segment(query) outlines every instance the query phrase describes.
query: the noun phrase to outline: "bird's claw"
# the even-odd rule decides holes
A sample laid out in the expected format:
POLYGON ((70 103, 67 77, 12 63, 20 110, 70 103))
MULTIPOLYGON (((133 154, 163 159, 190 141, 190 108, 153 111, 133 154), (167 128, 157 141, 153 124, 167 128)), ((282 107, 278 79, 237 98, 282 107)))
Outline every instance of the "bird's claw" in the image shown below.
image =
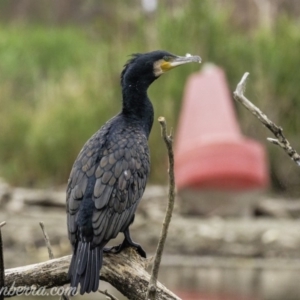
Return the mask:
POLYGON ((131 247, 135 248, 138 253, 141 257, 146 258, 146 253, 142 247, 138 244, 128 244, 123 242, 123 243, 117 246, 109 247, 103 249, 103 252, 106 253, 118 254, 119 253, 124 249, 130 247, 131 247))
POLYGON ((141 257, 146 258, 147 257, 146 253, 143 248, 139 245, 138 246, 134 246, 141 257))
POLYGON ((111 253, 116 254, 120 252, 121 252, 122 249, 120 249, 122 244, 121 244, 117 246, 108 247, 104 248, 103 251, 105 253, 111 253))

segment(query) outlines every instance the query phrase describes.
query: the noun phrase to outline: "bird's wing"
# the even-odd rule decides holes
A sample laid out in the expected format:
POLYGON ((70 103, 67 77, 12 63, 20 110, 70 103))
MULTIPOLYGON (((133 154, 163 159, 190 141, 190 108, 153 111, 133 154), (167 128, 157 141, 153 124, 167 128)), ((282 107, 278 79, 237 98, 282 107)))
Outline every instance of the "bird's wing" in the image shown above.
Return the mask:
POLYGON ((93 198, 96 208, 93 214, 92 222, 94 235, 93 242, 96 245, 116 237, 119 232, 122 232, 130 225, 138 203, 142 196, 146 185, 146 181, 149 173, 149 155, 146 137, 141 134, 137 134, 130 130, 127 130, 127 134, 123 134, 121 139, 117 137, 102 157, 95 171, 96 182, 94 188, 93 198))
POLYGON ((91 197, 94 202, 94 210, 92 216, 93 238, 93 242, 96 246, 113 238, 121 231, 123 231, 129 226, 134 214, 137 205, 143 194, 149 172, 149 155, 146 137, 131 130, 127 130, 127 134, 122 133, 122 135, 116 134, 110 138, 108 144, 100 139, 91 139, 81 151, 72 169, 67 190, 67 210, 69 239, 74 246, 77 239, 78 227, 77 220, 80 206, 84 197, 91 197), (88 195, 90 190, 92 195, 88 195), (99 149, 102 149, 99 155, 99 149), (102 147, 104 143, 106 147, 102 147))
POLYGON ((94 150, 89 148, 87 143, 81 151, 78 156, 72 168, 68 183, 67 192, 67 219, 68 233, 70 241, 73 246, 76 244, 78 232, 78 223, 77 223, 79 212, 80 206, 84 197, 87 193, 88 187, 88 183, 93 180, 96 161, 96 154, 94 150))

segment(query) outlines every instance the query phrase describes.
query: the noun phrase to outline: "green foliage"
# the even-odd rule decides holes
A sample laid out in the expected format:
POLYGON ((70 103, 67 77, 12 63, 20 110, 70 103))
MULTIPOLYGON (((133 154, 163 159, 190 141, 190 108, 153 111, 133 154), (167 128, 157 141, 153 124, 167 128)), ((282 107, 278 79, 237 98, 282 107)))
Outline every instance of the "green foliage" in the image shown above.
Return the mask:
POLYGON ((0 145, 0 157, 1 173, 10 180, 19 184, 41 183, 47 181, 54 183, 65 182, 72 163, 83 143, 90 135, 113 110, 110 105, 113 89, 111 79, 98 70, 107 70, 107 61, 102 59, 96 44, 87 39, 80 30, 68 29, 55 29, 30 27, 25 29, 17 28, 0 28, 0 67, 1 71, 0 86, 1 95, 0 110, 1 118, 0 145), (102 83, 106 88, 101 87, 102 83))
MULTIPOLYGON (((300 130, 300 123, 297 112, 300 107, 300 73, 298 69, 300 62, 300 32, 295 21, 282 16, 271 30, 259 28, 246 32, 234 25, 230 18, 231 12, 214 6, 214 1, 183 1, 180 6, 170 6, 167 1, 160 1, 158 11, 153 15, 145 17, 137 8, 116 2, 110 10, 111 14, 109 19, 97 19, 87 26, 48 27, 44 25, 32 25, 20 26, 4 25, 0 27, 0 174, 16 184, 57 184, 66 182, 72 164, 83 144, 102 124, 120 110, 121 100, 119 81, 119 74, 130 53, 150 51, 156 49, 165 49, 179 55, 187 52, 200 55, 204 62, 214 62, 225 69, 232 91, 246 70, 251 74, 246 94, 284 128, 291 141, 300 149, 297 137, 300 130)), ((190 64, 174 70, 160 79, 150 88, 149 93, 154 105, 156 114, 155 119, 160 115, 165 115, 169 127, 176 127, 176 121, 180 111, 184 83, 189 74, 198 70, 199 66, 190 64)), ((150 140, 152 159, 152 181, 162 182, 166 176, 166 152, 160 136, 159 125, 155 122, 150 140)), ((263 142, 267 131, 262 132, 260 123, 238 106, 239 118, 245 134, 261 138, 263 142)), ((280 179, 288 175, 279 164, 287 164, 272 158, 272 166, 280 179)))

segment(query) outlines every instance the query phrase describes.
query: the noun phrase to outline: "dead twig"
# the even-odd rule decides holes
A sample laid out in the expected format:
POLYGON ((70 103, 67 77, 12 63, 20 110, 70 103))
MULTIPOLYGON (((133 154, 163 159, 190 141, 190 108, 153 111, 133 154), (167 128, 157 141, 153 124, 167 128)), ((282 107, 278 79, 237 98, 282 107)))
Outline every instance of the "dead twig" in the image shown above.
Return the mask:
POLYGON ((100 290, 98 290, 101 294, 106 295, 108 300, 117 300, 119 299, 109 293, 107 290, 103 291, 99 289, 100 290))
POLYGON ((247 71, 243 76, 241 80, 238 84, 236 89, 233 94, 234 94, 234 99, 242 104, 254 115, 261 121, 263 125, 267 127, 274 135, 277 139, 271 138, 267 138, 268 141, 276 145, 281 147, 299 167, 300 165, 300 157, 298 153, 292 148, 289 142, 285 137, 283 133, 283 129, 274 123, 257 107, 249 100, 244 96, 244 92, 246 84, 246 80, 249 74, 247 71))
POLYGON ((150 279, 147 292, 146 299, 153 300, 157 299, 156 295, 157 291, 157 279, 163 251, 168 232, 169 225, 171 220, 174 206, 175 198, 175 187, 174 164, 174 157, 172 145, 173 143, 172 132, 167 136, 166 122, 164 117, 159 117, 158 120, 160 124, 162 136, 167 148, 168 153, 169 165, 169 171, 168 169, 169 177, 168 204, 165 217, 156 251, 150 279))
MULTIPOLYGON (((52 249, 49 237, 47 233, 43 222, 39 222, 39 224, 41 228, 43 233, 46 246, 48 250, 49 259, 54 259, 54 255, 52 249)), ((66 295, 62 294, 60 298, 60 300, 69 300, 69 297, 66 295)))
POLYGON ((39 222, 39 224, 41 228, 43 233, 46 246, 48 250, 49 259, 54 259, 54 254, 53 254, 50 242, 50 240, 45 230, 45 227, 43 222, 39 222))
POLYGON ((3 227, 6 223, 5 221, 0 223, 0 300, 3 300, 4 298, 4 296, 2 292, 1 291, 2 287, 6 286, 5 285, 5 273, 4 260, 3 251, 2 236, 1 227, 3 227))

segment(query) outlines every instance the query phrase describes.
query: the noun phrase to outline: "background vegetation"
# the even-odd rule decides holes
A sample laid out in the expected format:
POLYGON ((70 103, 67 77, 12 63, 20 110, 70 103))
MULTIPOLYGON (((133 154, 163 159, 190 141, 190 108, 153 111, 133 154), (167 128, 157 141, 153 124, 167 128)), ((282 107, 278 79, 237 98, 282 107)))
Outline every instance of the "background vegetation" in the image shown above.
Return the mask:
MULTIPOLYGON (((276 13, 260 19, 255 10, 262 11, 260 7, 251 6, 248 1, 229 1, 213 0, 160 1, 157 10, 149 14, 143 11, 139 1, 109 1, 101 4, 97 1, 36 1, 24 0, 22 6, 16 1, 2 1, 0 5, 1 16, 0 35, 0 174, 12 183, 20 185, 54 185, 66 183, 71 166, 83 144, 104 122, 120 110, 121 100, 119 74, 130 53, 149 51, 155 49, 165 49, 178 54, 192 53, 201 55, 203 62, 213 62, 225 69, 232 91, 245 71, 250 72, 247 95, 265 111, 272 119, 283 127, 286 134, 295 147, 300 151, 300 71, 300 37, 298 8, 297 4, 281 7, 276 5, 276 13), (255 16, 250 18, 247 12, 255 16)), ((175 126, 180 110, 184 83, 190 73, 200 70, 197 65, 187 65, 164 76, 150 88, 150 96, 155 106, 156 118, 161 114, 167 118, 169 126, 175 126)), ((300 172, 294 164, 290 162, 282 151, 272 146, 268 146, 273 187, 297 193, 297 188, 300 178, 300 172)), ((159 127, 155 121, 150 141, 152 156, 152 181, 162 183, 165 179, 166 161, 164 145, 161 141, 159 127)), ((244 134, 259 139, 266 145, 265 137, 270 134, 251 116, 238 106, 238 115, 244 134)))

